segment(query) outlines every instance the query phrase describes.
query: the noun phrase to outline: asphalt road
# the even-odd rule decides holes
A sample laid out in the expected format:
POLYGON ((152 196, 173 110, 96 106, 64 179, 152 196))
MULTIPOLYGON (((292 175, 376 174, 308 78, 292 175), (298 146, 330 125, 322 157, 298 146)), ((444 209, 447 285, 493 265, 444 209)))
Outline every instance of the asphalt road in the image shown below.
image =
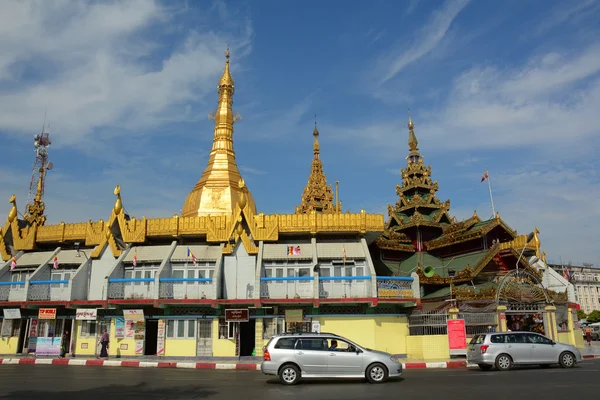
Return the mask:
POLYGON ((134 398, 145 399, 204 399, 243 400, 258 399, 269 400, 300 399, 330 400, 387 399, 442 399, 446 400, 471 398, 513 400, 538 398, 543 399, 596 398, 599 392, 600 360, 585 361, 574 369, 566 370, 557 367, 546 369, 537 368, 521 369, 505 372, 453 369, 406 370, 403 378, 378 385, 373 385, 359 381, 308 381, 292 387, 281 386, 277 380, 264 376, 260 372, 170 369, 159 369, 31 365, 0 365, 0 399, 94 399, 113 400, 134 398))

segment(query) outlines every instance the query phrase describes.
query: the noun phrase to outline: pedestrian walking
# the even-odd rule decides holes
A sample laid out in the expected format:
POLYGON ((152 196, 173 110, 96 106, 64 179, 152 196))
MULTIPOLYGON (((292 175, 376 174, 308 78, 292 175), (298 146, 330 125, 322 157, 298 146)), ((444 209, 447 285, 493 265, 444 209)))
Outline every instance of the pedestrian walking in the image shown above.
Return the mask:
POLYGON ((104 331, 100 340, 101 349, 100 353, 99 358, 108 358, 109 340, 109 336, 106 329, 104 329, 104 331))
POLYGON ((590 328, 588 327, 586 327, 585 334, 588 345, 591 346, 592 333, 590 328))
POLYGON ((69 342, 69 332, 65 331, 62 336, 61 342, 60 353, 60 358, 64 358, 68 352, 69 342))

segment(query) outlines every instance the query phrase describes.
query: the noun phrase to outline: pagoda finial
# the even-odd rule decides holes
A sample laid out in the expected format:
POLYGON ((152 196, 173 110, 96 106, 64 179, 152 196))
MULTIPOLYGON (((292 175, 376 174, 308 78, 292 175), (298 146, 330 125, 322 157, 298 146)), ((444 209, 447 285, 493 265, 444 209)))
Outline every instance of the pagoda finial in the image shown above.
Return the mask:
POLYGON ((408 141, 410 152, 414 152, 418 151, 418 141, 414 132, 414 124, 411 116, 410 109, 408 109, 408 116, 409 120, 407 125, 409 129, 409 137, 408 141))
POLYGON ((316 113, 315 116, 315 126, 313 132, 314 140, 313 149, 314 155, 314 159, 318 159, 319 157, 320 151, 320 147, 318 139, 319 133, 317 126, 316 113))
POLYGON ((219 89, 220 89, 224 86, 228 86, 232 88, 233 90, 234 82, 230 72, 230 55, 229 44, 226 49, 225 54, 226 58, 225 67, 223 74, 219 82, 219 89))

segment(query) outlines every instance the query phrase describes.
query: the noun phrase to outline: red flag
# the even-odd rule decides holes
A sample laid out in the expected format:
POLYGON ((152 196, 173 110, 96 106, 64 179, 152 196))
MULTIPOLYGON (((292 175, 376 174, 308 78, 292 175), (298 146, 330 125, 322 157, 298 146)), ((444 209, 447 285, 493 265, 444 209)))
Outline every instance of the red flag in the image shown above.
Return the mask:
POLYGON ((481 183, 482 182, 489 178, 488 171, 486 170, 481 179, 481 183))
POLYGON ((58 260, 59 259, 55 256, 53 260, 53 267, 54 269, 58 269, 59 264, 58 260))
POLYGON ((15 269, 17 264, 16 260, 17 259, 13 257, 11 261, 11 266, 10 270, 14 270, 15 269))

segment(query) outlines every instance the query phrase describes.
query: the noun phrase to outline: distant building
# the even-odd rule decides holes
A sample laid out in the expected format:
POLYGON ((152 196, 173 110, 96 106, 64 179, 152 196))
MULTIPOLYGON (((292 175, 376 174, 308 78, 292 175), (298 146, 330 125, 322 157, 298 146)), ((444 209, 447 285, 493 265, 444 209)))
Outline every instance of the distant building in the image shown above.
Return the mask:
POLYGON ((588 314, 595 310, 600 310, 600 268, 589 265, 583 266, 576 266, 553 264, 549 264, 550 267, 564 276, 574 285, 577 303, 579 303, 583 311, 588 314))

